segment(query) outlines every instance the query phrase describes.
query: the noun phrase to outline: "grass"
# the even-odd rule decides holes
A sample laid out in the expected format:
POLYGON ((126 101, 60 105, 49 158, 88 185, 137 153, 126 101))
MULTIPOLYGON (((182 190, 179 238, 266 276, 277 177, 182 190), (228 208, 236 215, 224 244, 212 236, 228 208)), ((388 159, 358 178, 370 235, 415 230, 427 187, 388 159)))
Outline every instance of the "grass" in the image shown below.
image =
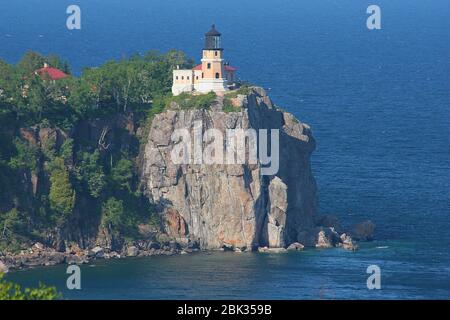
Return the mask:
POLYGON ((166 107, 170 106, 170 103, 173 102, 177 103, 181 109, 185 110, 194 109, 208 109, 216 100, 217 96, 215 92, 211 91, 210 93, 204 94, 195 95, 188 93, 182 93, 177 96, 169 97, 167 101, 166 107))
POLYGON ((235 90, 232 91, 226 94, 225 97, 232 98, 237 98, 238 95, 247 95, 251 93, 251 87, 247 85, 242 85, 239 89, 235 90))
POLYGON ((222 111, 226 113, 235 112, 240 111, 240 107, 239 109, 232 104, 231 98, 227 97, 224 98, 224 99, 222 111))

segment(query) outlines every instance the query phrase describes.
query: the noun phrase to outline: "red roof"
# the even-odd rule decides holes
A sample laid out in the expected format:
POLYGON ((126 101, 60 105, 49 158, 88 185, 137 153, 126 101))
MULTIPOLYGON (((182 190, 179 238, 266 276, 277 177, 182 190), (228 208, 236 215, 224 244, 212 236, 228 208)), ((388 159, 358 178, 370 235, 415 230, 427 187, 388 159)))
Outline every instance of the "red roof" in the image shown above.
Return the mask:
MULTIPOLYGON (((225 71, 235 71, 238 69, 229 65, 225 65, 225 67, 224 65, 225 71)), ((202 64, 198 64, 200 65, 195 66, 192 70, 202 70, 202 64)))
POLYGON ((58 69, 46 66, 47 67, 42 68, 37 70, 36 73, 41 76, 47 76, 52 80, 58 80, 67 77, 68 75, 58 69))

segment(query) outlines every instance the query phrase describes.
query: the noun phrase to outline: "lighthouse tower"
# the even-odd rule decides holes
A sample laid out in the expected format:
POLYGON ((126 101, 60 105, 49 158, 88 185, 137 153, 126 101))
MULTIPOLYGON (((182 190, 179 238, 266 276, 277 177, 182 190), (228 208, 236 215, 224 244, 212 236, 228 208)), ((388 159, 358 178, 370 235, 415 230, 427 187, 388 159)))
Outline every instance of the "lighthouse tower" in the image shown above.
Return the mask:
POLYGON ((210 31, 205 34, 205 44, 202 53, 201 63, 190 69, 180 69, 178 66, 173 72, 173 82, 172 91, 173 95, 178 95, 184 92, 194 92, 207 93, 211 91, 218 93, 225 92, 231 87, 235 87, 236 75, 236 68, 224 62, 223 55, 223 49, 221 45, 221 34, 217 31, 213 25, 210 31))
POLYGON ((202 73, 195 90, 205 93, 212 91, 216 92, 227 91, 227 80, 225 76, 225 68, 223 56, 223 49, 221 45, 221 33, 216 30, 215 25, 212 25, 212 29, 205 34, 205 45, 203 49, 201 62, 202 66, 202 73))

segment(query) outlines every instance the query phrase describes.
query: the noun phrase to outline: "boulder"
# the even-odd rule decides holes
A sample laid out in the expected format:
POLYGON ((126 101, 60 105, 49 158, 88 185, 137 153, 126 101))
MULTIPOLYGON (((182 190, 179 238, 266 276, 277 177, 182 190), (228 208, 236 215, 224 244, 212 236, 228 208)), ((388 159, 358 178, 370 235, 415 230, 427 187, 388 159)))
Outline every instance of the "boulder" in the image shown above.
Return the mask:
POLYGON ((9 269, 7 265, 1 261, 0 262, 0 273, 8 273, 9 269))
POLYGON ((128 257, 136 257, 139 253, 139 251, 137 247, 135 246, 131 246, 127 248, 127 252, 126 252, 128 257))
POLYGON ((233 245, 229 244, 223 244, 221 248, 224 251, 234 251, 234 249, 233 245))
POLYGON ((290 244, 287 249, 289 251, 300 251, 304 249, 304 245, 298 242, 293 242, 295 243, 290 244))
POLYGON ((374 231, 375 229, 375 225, 372 221, 368 220, 363 222, 362 222, 355 225, 351 228, 350 234, 353 239, 361 241, 369 241, 373 240, 374 231))
POLYGON ((42 258, 42 260, 36 260, 39 261, 43 261, 38 264, 39 265, 51 266, 61 264, 65 262, 66 256, 64 253, 58 252, 53 252, 46 255, 45 254, 42 258))
POLYGON ((280 247, 276 248, 260 247, 259 249, 258 247, 258 252, 267 253, 284 253, 288 251, 284 248, 280 247))
POLYGON ((94 247, 91 251, 91 255, 97 258, 103 258, 103 257, 105 253, 103 248, 99 246, 94 247))
POLYGON ((316 246, 318 248, 330 248, 334 246, 332 244, 326 235, 325 231, 323 230, 322 230, 318 232, 316 246))
POLYGON ((199 243, 196 241, 189 241, 188 245, 186 246, 190 249, 198 249, 196 250, 200 249, 199 243))
POLYGON ((157 250, 161 248, 161 246, 159 242, 152 242, 154 241, 150 242, 147 248, 147 249, 151 250, 152 249, 157 250))
POLYGON ((167 209, 164 215, 166 227, 166 230, 169 235, 175 238, 178 238, 183 237, 188 234, 187 226, 185 221, 183 217, 180 215, 178 211, 173 208, 168 208, 170 209, 167 209))
POLYGON ((179 243, 175 241, 170 241, 169 244, 169 250, 173 251, 177 251, 181 249, 181 247, 179 243))
POLYGON ((320 228, 320 230, 317 234, 316 248, 330 248, 336 246, 339 242, 340 244, 340 239, 339 234, 335 231, 333 227, 329 227, 331 228, 320 228))
POLYGON ((33 246, 32 249, 34 250, 41 251, 45 249, 45 246, 41 243, 40 242, 36 242, 33 246))
POLYGON ((73 254, 67 254, 65 258, 65 263, 68 264, 85 264, 89 262, 88 258, 85 256, 80 256, 73 254))
POLYGON ((341 243, 338 245, 347 250, 356 251, 358 248, 357 244, 356 244, 350 236, 344 233, 340 236, 341 243))

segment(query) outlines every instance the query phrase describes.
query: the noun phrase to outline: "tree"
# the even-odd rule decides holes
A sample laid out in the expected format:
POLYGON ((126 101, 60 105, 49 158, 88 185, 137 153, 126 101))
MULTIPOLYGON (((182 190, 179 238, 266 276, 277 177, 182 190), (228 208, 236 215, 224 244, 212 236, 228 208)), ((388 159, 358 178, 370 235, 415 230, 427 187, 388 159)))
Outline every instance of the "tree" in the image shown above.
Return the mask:
POLYGON ((76 173, 79 181, 85 183, 88 189, 91 196, 95 198, 98 198, 106 185, 106 181, 102 166, 99 162, 100 158, 100 154, 98 150, 93 153, 83 152, 79 153, 79 157, 80 161, 77 167, 76 173))
POLYGON ((134 168, 133 162, 130 160, 125 158, 121 158, 117 163, 111 170, 111 179, 116 186, 120 189, 124 189, 131 192, 131 183, 133 178, 134 168))
POLYGON ((103 204, 102 208, 102 212, 101 227, 107 229, 114 234, 118 234, 123 229, 124 225, 124 212, 123 201, 115 198, 111 197, 103 204))
POLYGON ((3 278, 3 274, 0 273, 0 300, 53 300, 60 299, 62 296, 57 291, 55 287, 48 287, 40 283, 38 288, 27 288, 23 290, 20 285, 5 281, 3 278))
POLYGON ((79 96, 78 99, 80 103, 88 102, 93 101, 95 106, 94 110, 99 110, 103 101, 105 101, 109 98, 106 93, 106 77, 104 73, 102 68, 89 68, 84 70, 82 76, 80 80, 85 83, 82 87, 82 94, 86 95, 88 94, 90 96, 79 96))
POLYGON ((37 170, 37 163, 39 155, 39 151, 37 147, 28 143, 23 141, 16 137, 13 141, 15 148, 16 152, 15 156, 11 158, 9 162, 9 166, 14 169, 24 169, 37 170))
POLYGON ((98 108, 99 100, 99 95, 97 86, 95 84, 91 84, 83 78, 81 79, 74 79, 71 84, 71 93, 69 97, 69 104, 81 120, 82 119, 86 119, 94 115, 98 108))
POLYGON ((12 85, 14 78, 14 71, 12 67, 4 61, 0 60, 0 104, 8 103, 12 95, 12 91, 13 89, 12 85))
POLYGON ((22 233, 24 230, 24 224, 25 220, 21 215, 18 210, 15 208, 5 213, 0 213, 0 240, 7 240, 12 236, 22 233))
POLYGON ((46 62, 46 58, 38 53, 32 51, 28 51, 22 58, 17 65, 17 71, 23 76, 29 76, 33 74, 37 70, 43 67, 44 67, 44 63, 46 62))
POLYGON ((52 169, 50 173, 50 184, 51 182, 49 197, 50 202, 50 206, 52 210, 59 214, 58 219, 58 224, 62 224, 67 217, 72 213, 74 207, 76 194, 74 190, 70 181, 69 173, 67 169, 64 165, 64 160, 58 157, 54 159, 52 165, 52 169))

